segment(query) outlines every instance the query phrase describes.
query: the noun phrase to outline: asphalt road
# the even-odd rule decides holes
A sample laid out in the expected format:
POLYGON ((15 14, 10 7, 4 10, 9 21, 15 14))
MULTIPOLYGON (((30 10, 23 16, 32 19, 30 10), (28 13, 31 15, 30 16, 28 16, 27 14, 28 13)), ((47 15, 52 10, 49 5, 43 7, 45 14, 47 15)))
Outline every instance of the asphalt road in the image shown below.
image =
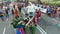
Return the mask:
POLYGON ((12 21, 13 18, 11 14, 9 17, 9 18, 4 17, 4 20, 6 21, 2 22, 0 18, 0 34, 15 34, 13 27, 10 25, 12 21), (7 19, 8 19, 8 20, 7 21, 7 19))
MULTIPOLYGON (((56 25, 60 23, 60 22, 56 20, 51 18, 44 14, 42 14, 40 22, 38 23, 39 27, 40 25, 42 29, 48 34, 60 34, 60 33, 59 29, 56 25)), ((0 18, 0 34, 15 34, 14 28, 9 24, 12 22, 13 17, 14 18, 10 13, 10 18, 9 16, 8 21, 5 16, 5 21, 3 23, 0 18)), ((42 34, 37 28, 36 33, 37 34, 42 34)))
POLYGON ((43 30, 48 34, 60 34, 60 28, 56 26, 58 25, 56 24, 60 24, 60 21, 56 20, 53 18, 51 18, 45 14, 42 14, 40 22, 38 24, 43 28, 41 29, 45 29, 43 30))

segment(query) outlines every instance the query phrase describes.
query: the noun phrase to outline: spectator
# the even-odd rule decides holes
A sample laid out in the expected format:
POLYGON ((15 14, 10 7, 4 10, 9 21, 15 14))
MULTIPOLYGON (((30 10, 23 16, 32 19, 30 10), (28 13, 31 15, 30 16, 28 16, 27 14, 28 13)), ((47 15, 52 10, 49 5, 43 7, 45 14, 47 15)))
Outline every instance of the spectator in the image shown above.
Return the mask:
POLYGON ((49 17, 51 14, 52 10, 51 6, 48 6, 47 10, 49 17))

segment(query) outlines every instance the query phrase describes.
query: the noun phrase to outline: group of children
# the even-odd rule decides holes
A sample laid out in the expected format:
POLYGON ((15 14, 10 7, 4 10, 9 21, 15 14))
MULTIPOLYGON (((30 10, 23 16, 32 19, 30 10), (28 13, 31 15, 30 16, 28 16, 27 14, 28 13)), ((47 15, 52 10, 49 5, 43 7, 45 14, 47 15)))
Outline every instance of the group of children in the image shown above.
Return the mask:
POLYGON ((36 34, 36 30, 37 24, 40 20, 41 15, 41 11, 39 10, 37 10, 35 16, 33 17, 28 16, 30 17, 26 17, 26 19, 24 19, 24 18, 20 16, 20 18, 16 19, 14 19, 12 23, 10 24, 12 24, 15 29, 16 27, 16 34, 28 34, 26 33, 30 31, 30 33, 32 34, 36 34), (33 18, 30 22, 28 26, 25 25, 29 22, 29 21, 32 17, 33 18), (29 31, 27 30, 28 28, 29 30, 29 31))
MULTIPOLYGON (((9 12, 13 12, 11 13, 14 17, 15 18, 11 21, 14 21, 10 24, 13 25, 13 26, 16 30, 16 34, 27 34, 28 32, 29 31, 30 31, 31 34, 36 34, 36 30, 37 24, 40 20, 41 13, 40 9, 35 12, 37 13, 33 13, 35 14, 34 17, 32 16, 31 15, 34 15, 32 14, 29 16, 28 14, 30 13, 26 14, 28 13, 25 14, 26 16, 24 19, 22 14, 21 13, 22 16, 20 16, 19 11, 21 14, 20 10, 21 12, 21 8, 18 8, 18 6, 14 4, 13 6, 9 8, 9 7, 6 6, 4 10, 5 12, 5 14, 0 15, 1 18, 2 16, 2 21, 4 21, 4 17, 5 15, 8 19, 9 15, 9 12), (32 17, 34 19, 32 19, 27 27, 26 25, 29 21, 32 17), (30 29, 28 30, 26 29, 30 29), (17 6, 17 7, 16 8, 16 6, 17 6), (6 9, 6 7, 7 7, 7 8, 6 9), (11 11, 11 9, 12 9, 12 10, 11 11), (26 18, 26 19, 25 20, 25 18, 26 18)), ((34 12, 36 10, 32 7, 29 8, 33 8, 34 12)), ((9 5, 8 4, 8 6, 9 6, 9 5)), ((34 6, 34 5, 33 4, 33 6, 34 6)), ((31 9, 31 11, 32 11, 32 10, 31 9)))

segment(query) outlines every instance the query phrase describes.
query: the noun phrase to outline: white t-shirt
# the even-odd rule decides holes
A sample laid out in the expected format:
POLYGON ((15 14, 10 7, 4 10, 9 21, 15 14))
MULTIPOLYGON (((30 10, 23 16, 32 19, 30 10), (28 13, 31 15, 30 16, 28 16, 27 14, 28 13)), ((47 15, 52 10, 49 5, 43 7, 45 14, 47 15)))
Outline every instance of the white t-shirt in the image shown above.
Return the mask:
POLYGON ((30 16, 34 16, 36 12, 37 6, 36 7, 33 3, 33 5, 29 6, 26 7, 27 11, 27 12, 29 15, 30 16), (33 14, 30 14, 31 13, 33 14))

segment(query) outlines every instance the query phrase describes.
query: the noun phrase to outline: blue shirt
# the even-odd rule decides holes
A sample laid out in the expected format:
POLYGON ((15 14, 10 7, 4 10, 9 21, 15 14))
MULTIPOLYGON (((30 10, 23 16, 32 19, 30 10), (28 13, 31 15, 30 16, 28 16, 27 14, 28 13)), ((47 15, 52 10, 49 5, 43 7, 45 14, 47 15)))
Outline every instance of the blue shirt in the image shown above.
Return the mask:
POLYGON ((50 7, 48 7, 48 13, 51 13, 52 12, 52 8, 50 7))
POLYGON ((20 30, 18 28, 16 31, 16 34, 21 34, 20 30))

